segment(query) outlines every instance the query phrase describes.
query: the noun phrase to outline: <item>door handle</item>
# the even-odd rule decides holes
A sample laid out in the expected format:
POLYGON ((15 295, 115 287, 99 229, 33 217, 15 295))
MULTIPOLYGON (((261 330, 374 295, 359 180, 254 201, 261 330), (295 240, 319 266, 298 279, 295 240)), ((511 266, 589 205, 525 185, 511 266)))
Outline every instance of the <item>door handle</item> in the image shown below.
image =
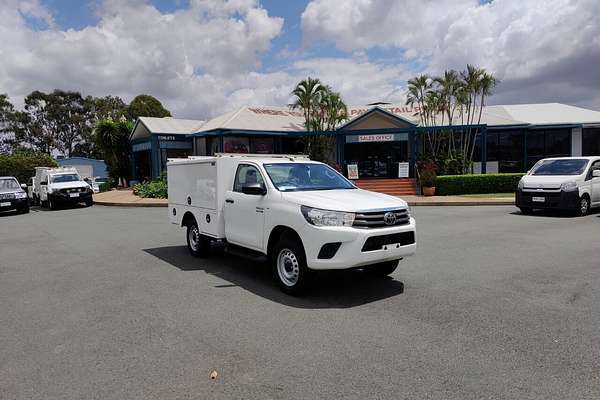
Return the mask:
POLYGON ((225 202, 228 203, 234 203, 234 200, 232 199, 226 199, 225 202))

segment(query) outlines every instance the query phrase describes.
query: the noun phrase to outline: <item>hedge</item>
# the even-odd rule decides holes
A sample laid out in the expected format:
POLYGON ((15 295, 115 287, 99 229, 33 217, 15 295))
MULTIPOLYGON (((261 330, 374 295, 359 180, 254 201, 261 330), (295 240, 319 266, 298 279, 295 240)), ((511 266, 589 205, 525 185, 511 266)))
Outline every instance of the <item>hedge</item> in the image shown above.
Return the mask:
POLYGON ((20 152, 9 155, 0 155, 0 176, 14 176, 22 184, 28 182, 29 178, 35 176, 35 167, 43 166, 50 167, 56 167, 58 166, 55 160, 49 155, 45 153, 31 152, 20 152))
POLYGON ((489 193, 500 193, 515 192, 519 181, 524 174, 522 173, 506 173, 504 174, 484 174, 462 175, 456 175, 438 176, 436 180, 436 195, 442 195, 480 194, 489 193))

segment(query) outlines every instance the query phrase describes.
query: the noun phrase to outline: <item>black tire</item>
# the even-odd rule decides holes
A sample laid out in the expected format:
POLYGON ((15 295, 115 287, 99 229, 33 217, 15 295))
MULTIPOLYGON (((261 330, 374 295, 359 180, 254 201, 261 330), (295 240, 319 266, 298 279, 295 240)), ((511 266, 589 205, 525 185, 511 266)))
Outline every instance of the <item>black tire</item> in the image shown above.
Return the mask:
POLYGON ((520 207, 520 209, 521 213, 525 215, 529 215, 533 213, 533 209, 528 207, 520 207))
POLYGON ((399 260, 384 262, 372 265, 367 268, 366 271, 372 274, 380 276, 387 276, 393 273, 397 269, 399 262, 399 260))
POLYGON ((575 216, 584 216, 588 214, 590 206, 590 201, 588 196, 585 195, 581 197, 580 198, 577 204, 577 208, 574 213, 575 213, 575 216))
POLYGON ((296 296, 301 294, 311 286, 316 271, 307 268, 306 257, 302 244, 295 240, 287 238, 282 238, 273 248, 271 256, 271 262, 274 277, 283 293, 296 296))
POLYGON ((187 246, 189 251, 192 256, 200 258, 208 257, 210 254, 210 249, 211 239, 206 236, 201 234, 196 222, 197 221, 191 221, 187 226, 186 239, 187 237, 187 246))
POLYGON ((47 204, 49 209, 51 210, 55 210, 56 208, 55 202, 53 202, 51 197, 52 196, 48 195, 47 204))
POLYGON ((86 208, 87 207, 91 207, 93 204, 93 200, 91 199, 89 199, 85 201, 86 208))

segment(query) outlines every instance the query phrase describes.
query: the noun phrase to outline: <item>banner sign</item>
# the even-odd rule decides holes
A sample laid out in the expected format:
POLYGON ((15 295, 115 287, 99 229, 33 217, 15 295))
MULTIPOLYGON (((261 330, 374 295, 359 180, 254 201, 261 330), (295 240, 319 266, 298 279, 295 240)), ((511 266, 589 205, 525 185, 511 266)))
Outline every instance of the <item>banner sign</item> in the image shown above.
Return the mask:
POLYGON ((356 180, 359 179, 358 169, 358 165, 356 164, 348 164, 347 167, 348 174, 348 178, 352 180, 356 180))

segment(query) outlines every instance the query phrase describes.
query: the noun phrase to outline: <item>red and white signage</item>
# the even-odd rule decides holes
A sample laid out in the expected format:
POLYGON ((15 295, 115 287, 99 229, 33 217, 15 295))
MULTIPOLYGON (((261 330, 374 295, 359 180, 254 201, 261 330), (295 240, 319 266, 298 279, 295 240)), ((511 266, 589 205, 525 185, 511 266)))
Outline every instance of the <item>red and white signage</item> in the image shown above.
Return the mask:
POLYGON ((372 135, 359 135, 358 137, 358 141, 359 143, 366 142, 385 142, 394 141, 394 135, 392 134, 376 134, 372 135))

